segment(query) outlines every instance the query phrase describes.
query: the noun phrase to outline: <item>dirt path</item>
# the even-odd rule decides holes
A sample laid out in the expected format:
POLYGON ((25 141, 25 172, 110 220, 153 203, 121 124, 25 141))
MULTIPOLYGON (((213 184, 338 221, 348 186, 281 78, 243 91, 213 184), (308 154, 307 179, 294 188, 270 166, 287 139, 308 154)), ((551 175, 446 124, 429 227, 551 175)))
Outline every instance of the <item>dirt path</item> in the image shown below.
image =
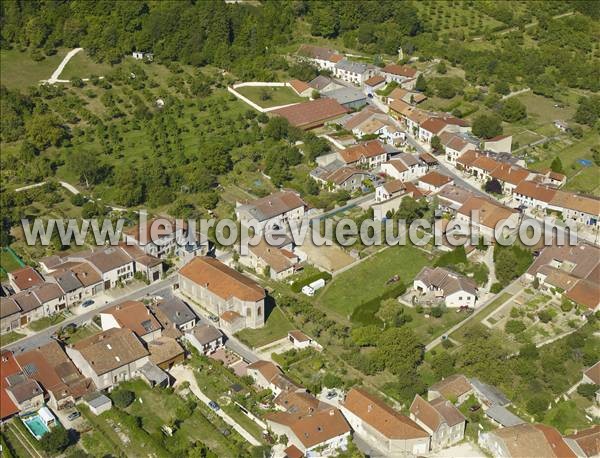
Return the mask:
POLYGON ((50 78, 45 82, 48 84, 54 84, 58 82, 63 82, 66 80, 59 80, 60 75, 63 71, 65 67, 72 58, 78 53, 84 49, 82 48, 75 48, 68 53, 63 59, 57 68, 52 74, 50 78))

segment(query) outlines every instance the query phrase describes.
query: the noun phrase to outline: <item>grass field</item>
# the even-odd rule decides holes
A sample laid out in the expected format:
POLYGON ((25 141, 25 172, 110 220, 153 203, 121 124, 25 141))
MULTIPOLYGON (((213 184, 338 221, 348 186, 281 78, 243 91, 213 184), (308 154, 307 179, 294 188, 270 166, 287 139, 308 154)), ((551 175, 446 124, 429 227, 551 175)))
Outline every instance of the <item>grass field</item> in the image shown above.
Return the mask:
POLYGON ((405 285, 409 285, 415 276, 429 261, 426 253, 415 247, 409 245, 405 246, 390 247, 336 277, 330 285, 321 295, 318 300, 319 304, 344 316, 349 317, 360 304, 379 296, 389 289, 393 288, 395 284, 389 285, 385 284, 387 280, 395 275, 399 275, 401 280, 405 285))
POLYGON ((56 314, 48 317, 45 317, 35 321, 29 323, 28 327, 32 330, 37 332, 42 330, 46 328, 57 324, 65 320, 65 316, 61 312, 56 314))
POLYGON ((265 323, 265 326, 259 329, 245 329, 237 333, 237 337, 245 343, 253 348, 260 347, 285 337, 290 330, 294 329, 293 325, 279 308, 275 306, 269 315, 265 323))
POLYGON ((103 76, 113 68, 110 64, 100 63, 94 62, 87 54, 84 50, 76 54, 65 67, 59 78, 69 80, 75 77, 84 78, 88 78, 92 75, 103 76))
POLYGON ((267 108, 284 105, 306 101, 307 99, 300 97, 291 89, 287 87, 240 87, 235 90, 263 108, 267 108))
MULTIPOLYGON (((485 307, 485 311, 483 312, 471 321, 470 324, 474 322, 481 322, 492 314, 503 304, 510 299, 512 295, 508 292, 504 292, 498 296, 489 304, 485 307)), ((462 326, 450 335, 451 338, 456 340, 461 341, 464 337, 465 326, 462 326)))
POLYGON ((8 345, 24 337, 26 335, 15 331, 11 331, 0 336, 0 345, 3 346, 8 345))
POLYGON ((22 267, 23 265, 11 252, 4 248, 0 249, 0 279, 8 278, 6 274, 18 269, 22 267))
POLYGON ((60 48, 55 55, 47 57, 38 62, 34 61, 28 52, 21 52, 15 49, 0 51, 0 77, 2 84, 11 89, 24 89, 31 86, 37 86, 41 80, 48 79, 67 53, 69 50, 60 48))

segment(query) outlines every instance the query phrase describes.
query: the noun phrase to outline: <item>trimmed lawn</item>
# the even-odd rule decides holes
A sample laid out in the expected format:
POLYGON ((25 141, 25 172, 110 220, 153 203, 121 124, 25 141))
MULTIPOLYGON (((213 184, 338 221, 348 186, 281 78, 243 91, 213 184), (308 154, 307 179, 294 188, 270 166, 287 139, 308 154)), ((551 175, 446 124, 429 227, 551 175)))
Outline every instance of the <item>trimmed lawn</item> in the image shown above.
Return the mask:
POLYGON ((33 322, 29 323, 28 327, 32 330, 37 332, 59 323, 65 320, 65 316, 61 313, 60 313, 47 317, 42 318, 33 322))
POLYGON ((25 53, 15 49, 7 50, 0 51, 0 77, 2 84, 12 89, 24 89, 31 86, 37 86, 41 80, 48 79, 60 63, 69 50, 60 48, 55 55, 47 57, 38 62, 34 61, 27 50, 25 53))
POLYGON ((9 251, 4 247, 0 252, 0 278, 7 278, 6 274, 23 267, 22 263, 9 251))
POLYGON ((241 87, 235 90, 263 108, 267 108, 301 102, 306 101, 307 99, 300 97, 289 87, 241 87))
MULTIPOLYGON (((474 322, 478 323, 484 320, 491 315, 503 304, 513 296, 509 293, 505 292, 498 296, 489 304, 485 307, 485 311, 483 312, 471 321, 470 324, 474 322)), ((449 336, 452 337, 450 338, 460 341, 463 339, 464 335, 465 328, 466 327, 462 326, 449 336)))
POLYGON ((67 335, 62 339, 66 343, 70 345, 75 343, 83 339, 100 332, 100 330, 91 325, 83 325, 85 326, 80 326, 72 333, 67 335))
POLYGON ((289 321, 279 307, 273 308, 266 321, 264 327, 257 329, 246 329, 236 334, 237 337, 245 343, 253 348, 260 347, 285 337, 290 330, 295 329, 292 323, 289 321))
POLYGON ((319 297, 318 302, 322 306, 349 318, 359 305, 377 297, 398 285, 396 282, 386 286, 386 281, 395 275, 399 275, 401 281, 408 287, 418 272, 431 261, 425 252, 413 246, 408 245, 390 247, 336 277, 319 297))
POLYGON ((4 334, 0 336, 0 342, 1 346, 9 345, 10 344, 26 336, 23 334, 15 331, 11 331, 11 332, 4 334))
POLYGON ((110 64, 94 62, 87 54, 85 50, 83 50, 76 54, 65 67, 60 75, 60 79, 66 79, 70 80, 75 77, 84 78, 88 78, 92 75, 103 76, 113 68, 110 64))

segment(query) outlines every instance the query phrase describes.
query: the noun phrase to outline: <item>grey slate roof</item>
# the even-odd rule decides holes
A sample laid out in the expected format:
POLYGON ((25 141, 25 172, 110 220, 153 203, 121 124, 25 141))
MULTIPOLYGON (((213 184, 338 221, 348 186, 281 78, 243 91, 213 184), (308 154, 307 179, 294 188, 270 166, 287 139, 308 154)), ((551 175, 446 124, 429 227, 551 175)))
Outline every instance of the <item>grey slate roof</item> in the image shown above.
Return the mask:
POLYGON ((510 401, 501 391, 494 387, 483 382, 476 378, 471 378, 470 382, 476 392, 477 392, 488 400, 490 401, 491 405, 495 405, 504 406, 510 404, 510 401))
POLYGON ((508 427, 526 423, 526 422, 516 415, 511 412, 506 408, 499 405, 494 405, 486 410, 485 413, 487 416, 499 424, 504 427, 508 427))
POLYGON ((354 102, 364 100, 366 101, 366 96, 361 90, 349 87, 346 87, 322 93, 323 97, 335 99, 338 103, 342 104, 354 102))
POLYGON ((335 67, 338 69, 343 70, 354 73, 361 74, 365 73, 369 67, 365 64, 361 63, 352 61, 344 59, 337 63, 335 67))
POLYGON ((177 326, 180 326, 196 318, 195 314, 186 303, 177 297, 174 297, 166 301, 158 304, 157 307, 169 320, 177 326))
POLYGON ((55 277, 57 283, 64 292, 67 293, 74 291, 82 287, 82 283, 81 283, 73 272, 69 270, 67 270, 53 276, 55 277))
POLYGON ((157 385, 161 385, 166 381, 168 381, 168 375, 161 369, 153 363, 149 361, 140 368, 139 370, 142 374, 148 381, 153 382, 157 385))
POLYGON ((87 394, 83 398, 87 404, 94 408, 100 407, 106 404, 112 405, 112 401, 105 395, 98 391, 87 394))
POLYGON ((194 336, 197 341, 202 345, 204 345, 214 341, 223 336, 223 334, 220 330, 209 324, 204 324, 193 327, 188 333, 194 336))

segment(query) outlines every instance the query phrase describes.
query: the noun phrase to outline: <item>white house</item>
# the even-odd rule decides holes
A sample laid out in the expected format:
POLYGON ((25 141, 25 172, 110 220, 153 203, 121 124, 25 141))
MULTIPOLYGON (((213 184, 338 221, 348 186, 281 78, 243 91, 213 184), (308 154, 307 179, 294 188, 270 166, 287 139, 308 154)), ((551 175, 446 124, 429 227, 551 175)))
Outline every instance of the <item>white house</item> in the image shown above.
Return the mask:
POLYGON ((427 164, 414 155, 407 153, 400 153, 381 165, 381 171, 392 178, 406 182, 414 180, 426 174, 428 169, 427 164))
POLYGON ((402 194, 406 192, 406 188, 405 183, 397 179, 392 181, 387 182, 377 187, 375 191, 375 202, 383 202, 402 194))
POLYGON ((201 354, 208 355, 213 353, 224 345, 224 335, 220 330, 209 324, 202 324, 196 326, 189 330, 184 334, 184 338, 201 354))
POLYGON ((149 353, 130 329, 124 329, 112 328, 79 341, 65 348, 67 354, 82 374, 92 379, 97 389, 102 390, 111 388, 119 382, 129 380, 141 374, 140 369, 149 362, 149 353))
POLYGON ((415 278, 413 282, 413 287, 417 292, 434 296, 444 300, 446 307, 453 308, 467 306, 471 308, 475 308, 477 300, 477 286, 474 281, 462 275, 441 267, 432 268, 425 266, 415 278))
POLYGON ((397 457, 418 456, 426 454, 429 450, 430 444, 430 438, 428 433, 414 421, 396 411, 379 399, 362 389, 354 388, 347 393, 345 398, 341 403, 342 412, 355 434, 384 456, 389 457, 397 457))
POLYGON ((378 167, 386 161, 389 153, 385 146, 379 140, 371 140, 366 142, 340 150, 338 152, 339 159, 346 165, 350 165, 354 166, 359 165, 364 165, 372 169, 378 167))
POLYGON ((410 407, 410 418, 431 435, 431 450, 436 451, 451 446, 463 440, 466 424, 466 419, 458 409, 449 401, 441 397, 429 402, 417 394, 414 399, 410 407))
POLYGON ((340 80, 352 83, 358 86, 362 86, 364 82, 374 75, 375 72, 373 68, 366 64, 352 61, 345 59, 343 59, 335 64, 333 71, 334 76, 340 80))
POLYGON ((340 62, 344 57, 335 51, 330 49, 311 45, 301 45, 297 53, 300 59, 308 61, 319 68, 325 70, 334 71, 336 63, 340 62))
POLYGON ((380 74, 385 77, 385 78, 388 83, 392 81, 396 82, 407 88, 412 89, 416 83, 416 79, 420 73, 414 68, 406 65, 388 64, 380 70, 380 74))
POLYGON ((526 180, 519 183, 513 191, 513 197, 519 204, 527 208, 539 210, 545 210, 553 199, 556 193, 556 190, 550 188, 532 181, 526 180))
POLYGON ((306 203, 302 200, 298 194, 292 191, 281 191, 265 197, 243 204, 238 202, 235 211, 237 219, 244 225, 249 226, 252 221, 258 226, 258 233, 261 234, 275 228, 285 228, 287 222, 293 221, 298 222, 305 216, 306 203))

